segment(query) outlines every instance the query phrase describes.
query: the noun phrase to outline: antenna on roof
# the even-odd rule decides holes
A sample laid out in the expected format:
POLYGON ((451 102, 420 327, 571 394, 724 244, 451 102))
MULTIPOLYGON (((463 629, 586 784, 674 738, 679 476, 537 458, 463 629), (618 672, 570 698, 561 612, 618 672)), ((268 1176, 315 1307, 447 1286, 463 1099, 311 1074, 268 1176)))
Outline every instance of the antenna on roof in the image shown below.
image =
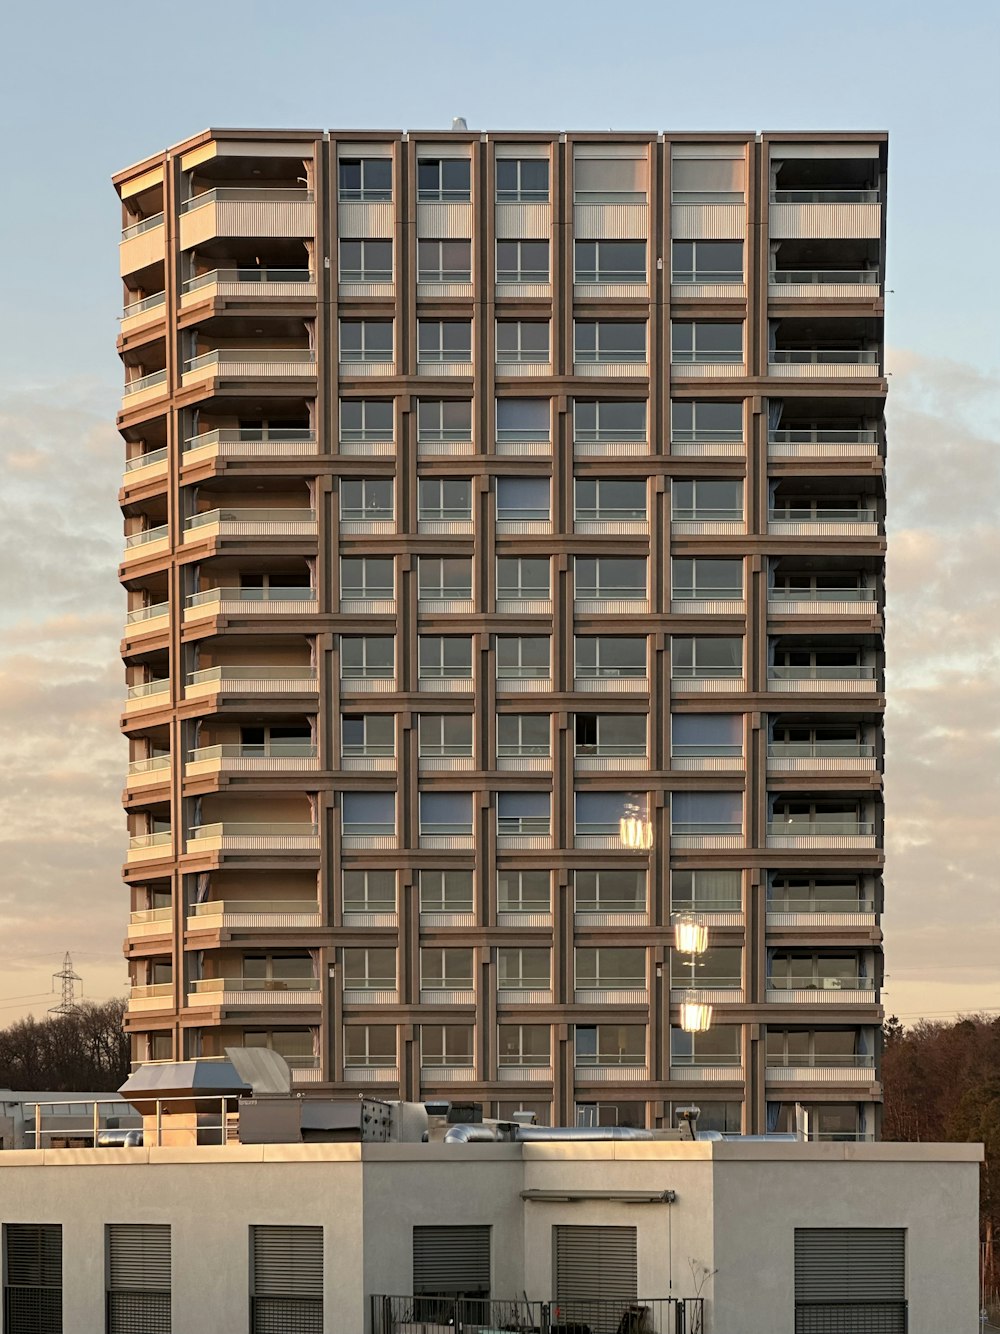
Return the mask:
POLYGON ((468 125, 465 117, 458 116, 452 118, 452 124, 451 128, 453 132, 458 131, 468 131, 468 125))

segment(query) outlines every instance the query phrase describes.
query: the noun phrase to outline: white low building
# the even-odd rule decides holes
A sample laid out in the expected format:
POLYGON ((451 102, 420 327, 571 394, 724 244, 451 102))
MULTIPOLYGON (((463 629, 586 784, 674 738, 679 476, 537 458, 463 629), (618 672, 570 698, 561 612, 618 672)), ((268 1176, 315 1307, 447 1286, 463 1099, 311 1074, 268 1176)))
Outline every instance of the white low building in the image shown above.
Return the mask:
POLYGON ((3 1224, 5 1334, 44 1330, 46 1334, 258 1334, 435 1334, 439 1331, 521 1329, 627 1334, 939 1334, 976 1328, 979 1146, 699 1140, 638 1142, 233 1144, 224 1147, 22 1150, 0 1153, 0 1220, 3 1224))

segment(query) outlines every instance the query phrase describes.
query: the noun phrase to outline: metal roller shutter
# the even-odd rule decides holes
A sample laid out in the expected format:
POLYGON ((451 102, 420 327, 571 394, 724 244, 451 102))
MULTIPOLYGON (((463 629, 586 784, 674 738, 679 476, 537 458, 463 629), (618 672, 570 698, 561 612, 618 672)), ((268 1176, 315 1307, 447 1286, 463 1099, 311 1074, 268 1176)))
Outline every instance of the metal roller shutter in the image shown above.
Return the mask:
POLYGON ((107 1334, 171 1334, 171 1243, 170 1226, 157 1224, 111 1224, 106 1228, 108 1273, 107 1318, 107 1334))
POLYGON ((637 1228, 627 1226, 581 1226, 560 1225, 553 1227, 555 1256, 555 1300, 560 1304, 591 1301, 632 1302, 637 1299, 637 1228))
POLYGON ((907 1323, 905 1292, 905 1229, 848 1228, 844 1229, 795 1229, 795 1272, 796 1334, 905 1334, 907 1323))
POLYGON ((4 1288, 4 1329, 7 1334, 62 1334, 62 1228, 56 1224, 8 1224, 4 1230, 5 1247, 4 1288))
POLYGON ((415 1295, 461 1296, 487 1297, 490 1293, 491 1271, 491 1228, 487 1225, 466 1226, 414 1226, 413 1231, 413 1291, 415 1295))
POLYGON ((252 1263, 252 1334, 323 1334, 323 1228, 319 1226, 252 1226, 251 1231, 252 1263))

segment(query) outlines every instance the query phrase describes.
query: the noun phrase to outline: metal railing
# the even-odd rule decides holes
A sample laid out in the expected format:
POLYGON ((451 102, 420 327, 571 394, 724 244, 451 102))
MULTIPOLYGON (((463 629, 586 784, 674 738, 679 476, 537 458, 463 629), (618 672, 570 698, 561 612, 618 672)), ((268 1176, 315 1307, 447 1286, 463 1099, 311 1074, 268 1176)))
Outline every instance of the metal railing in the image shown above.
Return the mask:
POLYGON ((127 687, 127 699, 135 699, 147 697, 153 695, 168 693, 170 688, 170 678, 160 678, 127 687))
POLYGON ((244 524, 262 524, 267 523, 290 524, 303 524, 316 522, 316 510, 304 508, 234 508, 232 509, 216 509, 195 514, 185 519, 184 528, 188 531, 229 522, 244 524))
POLYGON ((129 534, 125 538, 125 549, 131 549, 168 538, 169 526, 165 524, 129 534))
POLYGON ((167 380, 167 371, 163 369, 145 375, 127 382, 123 390, 123 396, 129 396, 150 388, 165 384, 167 380))
POLYGON ((647 275, 645 268, 630 270, 607 270, 595 268, 591 269, 577 270, 574 274, 574 283, 647 283, 647 275))
POLYGON ((648 593, 645 586, 589 585, 581 584, 576 586, 574 597, 579 600, 646 600, 648 593))
POLYGON ((842 204, 875 203, 881 202, 878 189, 824 189, 802 190, 777 189, 770 192, 770 203, 811 204, 842 204))
POLYGON ((320 986, 319 979, 312 977, 276 977, 264 978, 235 975, 217 978, 205 978, 194 980, 190 985, 193 992, 199 994, 230 991, 317 991, 320 986))
POLYGON ((873 1055, 815 1052, 810 1054, 796 1055, 786 1053, 776 1054, 768 1051, 766 1058, 766 1066, 770 1068, 825 1068, 829 1067, 850 1068, 874 1068, 875 1063, 873 1055))
POLYGON ((263 285, 275 283, 308 283, 314 281, 314 276, 308 268, 272 269, 251 267, 243 268, 236 267, 209 271, 184 281, 182 285, 182 292, 187 293, 208 286, 223 282, 240 283, 253 283, 263 285))
POLYGON ((768 835, 811 836, 815 837, 832 836, 873 836, 876 828, 873 823, 850 817, 820 819, 812 820, 806 817, 785 817, 768 821, 767 829, 768 835))
POLYGON ((371 1334, 437 1334, 437 1330, 448 1330, 458 1334, 492 1334, 496 1331, 515 1331, 521 1334, 705 1334, 703 1297, 677 1298, 669 1297, 628 1300, 561 1299, 545 1302, 516 1297, 510 1299, 421 1295, 394 1296, 371 1294, 371 1334))
POLYGON ((675 363, 736 364, 743 362, 744 354, 743 349, 684 349, 674 348, 671 352, 671 360, 675 363))
POLYGON ((873 509, 857 507, 851 508, 815 508, 771 508, 768 513, 769 521, 808 523, 850 522, 875 522, 878 517, 877 512, 873 509))
POLYGON ((783 588, 776 584, 767 591, 770 600, 795 602, 800 601, 808 602, 821 601, 874 601, 876 597, 876 589, 856 586, 847 587, 783 588))
POLYGON ((744 280, 743 270, 719 270, 695 269, 693 270, 677 270, 672 273, 672 283, 702 283, 706 284, 737 283, 742 284, 744 280))
POLYGON ((742 912, 743 906, 740 897, 729 899, 673 899, 671 903, 671 911, 675 913, 689 913, 700 914, 726 912, 742 912))
POLYGON ((673 1051, 670 1056, 670 1065, 677 1067, 731 1066, 736 1068, 742 1064, 742 1058, 738 1052, 707 1054, 682 1054, 673 1051))
POLYGON ((637 443, 648 443, 647 429, 633 430, 606 428, 584 428, 574 425, 574 443, 630 442, 637 443))
POLYGON ((418 347, 418 363, 464 364, 472 362, 472 351, 471 345, 467 348, 446 349, 438 348, 418 347))
POLYGON ((647 361, 647 352, 645 348, 639 349, 585 349, 577 347, 574 351, 574 361, 581 363, 630 363, 641 364, 647 361))
POLYGON ((183 447, 185 453, 191 452, 212 446, 236 443, 314 443, 317 437, 314 430, 307 428, 222 428, 208 431, 184 440, 183 447))
POLYGON ((795 991, 812 990, 875 990, 875 979, 867 976, 833 976, 815 975, 808 978, 767 977, 767 989, 795 991))
POLYGON ((575 990, 644 990, 647 986, 647 980, 645 974, 630 976, 591 975, 587 976, 578 974, 575 979, 575 990))
POLYGON ((729 430, 723 429, 687 429, 672 428, 671 433, 671 443, 678 443, 744 443, 744 432, 742 428, 729 430))
POLYGON ((592 666, 578 663, 575 667, 575 676, 580 679, 617 679, 624 678, 641 679, 647 676, 647 665, 610 667, 598 665, 592 666))
POLYGON ((549 835, 551 831, 551 820, 549 816, 498 816, 497 823, 497 832, 501 835, 549 835))
POLYGON ((289 740, 275 740, 262 744, 235 743, 221 744, 197 748, 190 751, 188 758, 190 762, 198 762, 229 758, 249 759, 262 758, 315 758, 318 752, 314 744, 289 740))
POLYGON ((802 741, 798 742, 769 742, 768 747, 768 755, 774 758, 864 758, 873 757, 876 753, 874 745, 851 741, 802 741))
MULTIPOLYGON (((307 348, 279 348, 255 347, 253 348, 231 348, 215 349, 185 360, 182 369, 185 373, 208 367, 222 365, 228 362, 256 364, 277 363, 292 365, 314 365, 316 360, 315 352, 307 348)), ((391 353, 377 359, 382 360, 391 360, 391 353)))
POLYGON ((683 508, 679 507, 672 510, 671 517, 674 522, 741 522, 744 517, 743 509, 731 507, 703 507, 683 508))
POLYGON ((622 743, 597 744, 579 743, 575 745, 575 756, 612 757, 647 757, 647 746, 645 742, 632 744, 622 743))
POLYGON ((820 897, 799 899, 783 897, 769 897, 766 902, 766 912, 867 912, 871 913, 875 912, 874 903, 860 898, 848 901, 842 898, 826 898, 820 897))
POLYGON ((771 666, 768 670, 768 679, 778 680, 874 680, 877 671, 873 666, 851 665, 824 666, 820 665, 806 665, 804 666, 771 666))
POLYGON ((169 602, 162 602, 132 609, 126 616, 126 625, 134 625, 152 619, 168 615, 169 611, 169 602))
POLYGON ((744 673, 741 665, 721 666, 682 665, 672 661, 671 668, 672 679, 740 679, 744 673))
POLYGON ((549 268, 539 269, 521 269, 498 269, 496 273, 496 283, 501 284, 547 284, 550 280, 549 268))
POLYGON ((729 586, 693 585, 687 586, 674 587, 671 592, 672 600, 742 600, 744 596, 743 586, 729 586))
POLYGON ((577 205, 614 205, 618 204, 635 205, 645 205, 647 201, 646 190, 633 191, 574 190, 573 202, 577 205))
MULTIPOLYGON (((449 269, 439 268, 418 269, 417 278, 418 284, 429 283, 472 283, 471 269, 449 269)), ((383 277, 385 281, 392 275, 388 273, 383 277)))
POLYGON ((165 447, 137 455, 125 461, 124 470, 127 473, 158 463, 166 461, 169 452, 165 447))
POLYGON ((300 586, 279 587, 274 585, 267 587, 221 587, 204 589, 186 596, 186 606, 193 607, 224 601, 258 602, 281 601, 297 601, 310 602, 315 600, 317 595, 316 590, 308 586, 300 586))
POLYGON ((208 900, 192 904, 187 909, 187 916, 217 916, 229 914, 259 914, 270 913, 293 914, 319 914, 320 909, 317 900, 208 900))
POLYGON ((192 826, 190 832, 191 839, 207 839, 219 837, 246 837, 250 838, 269 837, 314 837, 318 835, 318 827, 310 822, 233 822, 227 821, 192 826))
POLYGON ((299 666, 269 666, 223 665, 199 670, 189 673, 187 680, 192 685, 216 681, 220 682, 246 680, 250 681, 317 680, 317 669, 313 667, 299 666))
MULTIPOLYGON (((703 989, 720 990, 742 990, 742 984, 741 977, 718 975, 696 974, 693 978, 688 971, 683 971, 679 974, 671 976, 671 989, 699 990, 703 989)), ((723 1062, 714 1058, 703 1063, 715 1065, 723 1062)), ((671 1063, 676 1063, 672 1056, 671 1063)))
POLYGON ((873 444, 877 443, 877 433, 876 429, 796 427, 796 428, 768 430, 768 442, 773 444, 786 443, 840 443, 849 444, 860 443, 873 444))
POLYGON ((743 757, 743 745, 731 744, 681 743, 671 745, 671 756, 676 758, 691 757, 743 757))
POLYGON ((473 674, 471 666, 437 666, 429 664, 419 664, 419 679, 438 679, 447 680, 472 679, 473 674))
POLYGON ((154 228, 162 226, 164 222, 164 214, 162 212, 140 219, 136 222, 127 226, 122 229, 122 240, 130 239, 154 228))
POLYGON ((647 1059, 645 1051, 633 1053, 623 1051, 607 1052, 583 1053, 575 1051, 575 1065, 580 1068, 598 1066, 642 1066, 646 1064, 647 1059))
POLYGON ((551 598, 551 591, 549 585, 499 585, 496 592, 497 599, 514 600, 547 600, 551 598))
MULTIPOLYGON (((425 585, 421 585, 418 590, 418 599, 423 600, 451 601, 462 600, 470 600, 472 596, 472 587, 471 582, 467 585, 425 585)), ((383 592, 376 591, 375 596, 392 597, 392 591, 383 592)), ((513 594, 507 594, 501 593, 500 596, 516 596, 513 594)), ((349 592, 346 596, 352 596, 349 592)))
POLYGON ((723 191, 685 190, 671 189, 671 202, 675 204, 689 205, 694 204, 712 204, 743 205, 745 201, 745 191, 723 191))
POLYGON ((877 285, 880 280, 878 271, 873 269, 840 269, 814 270, 776 269, 769 272, 769 281, 773 284, 850 284, 877 285))
POLYGON ((157 308, 165 305, 166 297, 165 291, 161 291, 132 302, 124 306, 122 315, 120 318, 124 320, 149 310, 157 308))
POLYGON ((671 822, 671 834, 678 836, 732 836, 742 834, 743 828, 741 822, 716 822, 695 821, 691 822, 671 822))
POLYGON ((830 349, 809 348, 805 349, 772 349, 769 353, 769 364, 845 364, 876 365, 879 359, 879 353, 873 349, 830 349))
POLYGON ((258 187, 217 187, 198 194, 180 204, 180 213, 188 213, 210 204, 220 202, 249 202, 282 204, 291 203, 313 203, 314 196, 312 190, 279 188, 271 189, 262 189, 258 187))

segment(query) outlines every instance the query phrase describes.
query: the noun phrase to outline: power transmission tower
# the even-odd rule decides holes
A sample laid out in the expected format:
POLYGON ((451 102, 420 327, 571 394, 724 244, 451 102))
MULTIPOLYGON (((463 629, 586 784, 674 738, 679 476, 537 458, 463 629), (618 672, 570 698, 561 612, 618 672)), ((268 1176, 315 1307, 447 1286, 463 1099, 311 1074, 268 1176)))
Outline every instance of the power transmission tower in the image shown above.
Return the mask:
POLYGON ((59 1004, 50 1008, 49 1013, 66 1015, 75 1012, 78 1004, 75 992, 76 984, 80 982, 82 994, 82 979, 74 970, 70 952, 66 951, 62 969, 52 975, 53 985, 52 990, 56 990, 55 984, 57 980, 61 983, 61 1000, 59 1004))

